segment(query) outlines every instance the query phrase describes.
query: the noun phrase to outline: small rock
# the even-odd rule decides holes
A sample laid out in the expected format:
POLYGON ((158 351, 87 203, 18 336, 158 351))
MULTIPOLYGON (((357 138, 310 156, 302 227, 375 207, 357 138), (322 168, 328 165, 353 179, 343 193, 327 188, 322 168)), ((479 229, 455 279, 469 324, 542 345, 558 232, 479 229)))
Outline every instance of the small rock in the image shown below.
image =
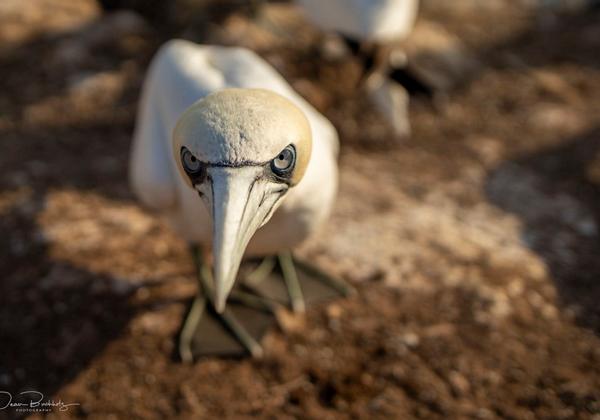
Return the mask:
POLYGON ((470 384, 468 380, 460 373, 456 371, 452 371, 449 375, 448 380, 451 386, 453 392, 456 396, 461 397, 466 395, 470 390, 470 384))
POLYGON ((505 294, 498 293, 493 300, 493 304, 490 309, 490 314, 497 318, 503 318, 509 315, 512 311, 512 306, 510 302, 505 294))
POLYGON ((296 356, 300 357, 304 357, 306 356, 308 352, 305 346, 299 345, 294 345, 293 347, 293 351, 296 356))
POLYGON ((527 272, 529 276, 535 280, 542 280, 548 276, 548 270, 546 265, 543 261, 539 260, 533 260, 528 264, 527 268, 527 272))
POLYGON ((491 419, 495 417, 492 411, 486 408, 479 408, 475 414, 477 419, 491 419))
POLYGON ((530 121, 536 129, 567 134, 576 133, 584 127, 584 121, 582 116, 570 107, 566 106, 547 103, 542 103, 532 110, 530 121))
POLYGON ((69 87, 70 93, 77 97, 92 97, 100 99, 108 98, 108 99, 116 97, 122 91, 125 82, 122 74, 115 72, 100 72, 96 73, 82 73, 78 74, 73 77, 69 87))
POLYGON ((336 319, 340 318, 343 312, 343 311, 342 307, 338 304, 336 303, 332 303, 327 307, 326 312, 328 316, 328 317, 336 319))
POLYGON ((549 304, 546 304, 542 306, 541 310, 541 314, 545 319, 552 320, 556 319, 558 316, 558 312, 557 308, 553 305, 549 304))
POLYGON ((295 314, 291 312, 284 308, 279 308, 275 313, 277 321, 279 325, 284 332, 291 333, 300 331, 304 329, 305 325, 305 317, 300 314, 295 314))
POLYGON ((412 332, 409 332, 404 334, 399 337, 401 343, 405 345, 405 346, 409 348, 413 348, 417 347, 420 343, 420 339, 418 335, 417 334, 412 332))
POLYGON ((542 89, 551 94, 569 103, 579 103, 579 95, 576 89, 568 83, 560 73, 536 69, 532 74, 542 89))
POLYGON ((523 293, 524 289, 524 285, 521 279, 516 279, 512 280, 509 284, 507 288, 507 294, 511 297, 515 297, 519 296, 523 293))
POLYGON ((166 315, 162 313, 153 312, 149 312, 140 316, 133 322, 132 327, 133 329, 145 332, 151 334, 157 334, 169 329, 170 326, 166 315))
POLYGON ((490 167, 495 165, 500 162, 503 156, 503 144, 499 139, 484 137, 475 137, 468 140, 469 147, 476 153, 483 164, 490 167))
POLYGON ((202 404, 199 399, 197 394, 189 385, 184 383, 180 387, 180 392, 183 397, 187 405, 196 416, 200 415, 203 416, 206 414, 206 408, 202 404))
POLYGON ((360 377, 360 381, 363 385, 367 386, 371 386, 374 382, 374 377, 368 373, 363 373, 360 377))
POLYGON ((443 323, 439 324, 431 325, 423 330, 423 335, 429 338, 446 337, 450 337, 456 333, 456 328, 454 324, 448 323, 443 323))
POLYGON ((334 358, 335 354, 335 353, 332 348, 328 347, 324 347, 319 350, 318 351, 318 355, 321 360, 329 360, 334 358))

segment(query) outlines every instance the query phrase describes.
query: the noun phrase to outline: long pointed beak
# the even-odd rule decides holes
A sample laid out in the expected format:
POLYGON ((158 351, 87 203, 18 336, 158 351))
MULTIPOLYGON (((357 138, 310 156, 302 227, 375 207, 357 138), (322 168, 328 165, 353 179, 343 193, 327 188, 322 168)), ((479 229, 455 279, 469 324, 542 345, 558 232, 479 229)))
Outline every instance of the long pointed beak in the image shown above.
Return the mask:
POLYGON ((210 173, 212 180, 213 252, 214 257, 213 274, 215 285, 215 308, 219 313, 224 310, 227 298, 234 284, 244 252, 255 231, 259 228, 264 217, 264 210, 259 208, 265 192, 258 178, 257 168, 213 168, 210 173))

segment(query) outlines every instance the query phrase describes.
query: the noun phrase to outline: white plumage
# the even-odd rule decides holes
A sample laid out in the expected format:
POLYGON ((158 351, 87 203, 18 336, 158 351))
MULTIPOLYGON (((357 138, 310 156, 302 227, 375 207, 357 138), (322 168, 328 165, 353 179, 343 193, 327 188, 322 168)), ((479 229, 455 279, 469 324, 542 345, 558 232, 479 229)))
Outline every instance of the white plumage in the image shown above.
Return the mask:
POLYGON ((418 0, 297 0, 304 10, 308 18, 318 26, 327 31, 336 31, 353 38, 363 41, 370 41, 383 42, 401 39, 409 35, 414 25, 418 9, 418 0))
MULTIPOLYGON (((247 49, 197 45, 186 41, 174 40, 162 47, 152 62, 143 88, 141 104, 137 120, 130 166, 130 176, 133 190, 146 205, 165 215, 182 237, 192 243, 205 245, 208 249, 213 241, 213 216, 199 195, 200 188, 192 188, 179 167, 178 149, 172 152, 173 131, 183 113, 194 103, 212 93, 228 88, 260 88, 275 92, 288 99, 302 111, 308 120, 312 134, 312 152, 303 178, 283 196, 272 218, 254 234, 246 249, 246 254, 259 255, 272 254, 292 248, 308 237, 328 216, 333 205, 337 188, 337 163, 338 141, 336 132, 331 123, 300 97, 274 69, 257 55, 247 49)), ((264 121, 248 122, 259 129, 256 133, 238 133, 243 137, 260 135, 260 129, 270 130, 271 142, 278 141, 268 118, 264 121)), ((183 139, 183 144, 193 147, 199 142, 200 154, 204 153, 207 160, 218 159, 202 139, 183 139)), ((283 141, 286 134, 285 111, 278 126, 283 141)), ((200 128, 187 129, 178 127, 184 137, 194 135, 200 128)), ((197 115, 189 115, 190 124, 196 124, 197 115)), ((231 285, 227 285, 221 294, 227 295, 231 285)), ((219 296, 219 273, 215 274, 219 296)), ((235 260, 227 261, 227 265, 236 265, 235 260)), ((238 102, 230 101, 234 109, 238 102)), ((243 170, 229 172, 242 174, 243 170)), ((236 191, 232 190, 226 194, 233 195, 236 191)), ((222 172, 229 169, 214 168, 222 172)), ((237 266, 231 269, 237 271, 237 266)))

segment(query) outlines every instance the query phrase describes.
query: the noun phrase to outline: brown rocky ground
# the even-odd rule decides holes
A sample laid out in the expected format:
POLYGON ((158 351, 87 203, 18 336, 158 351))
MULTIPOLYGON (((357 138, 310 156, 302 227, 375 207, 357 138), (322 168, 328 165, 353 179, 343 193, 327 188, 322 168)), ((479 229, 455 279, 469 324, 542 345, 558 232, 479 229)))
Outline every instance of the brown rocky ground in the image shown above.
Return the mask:
MULTIPOLYGON (((322 37, 301 20, 289 4, 272 5, 256 19, 243 12, 177 13, 172 26, 129 13, 102 16, 92 0, 3 0, 0 8, 0 388, 13 393, 33 388, 62 401, 81 403, 66 412, 52 411, 47 417, 134 418, 247 418, 421 418, 600 419, 600 197, 600 12, 564 13, 534 11, 531 1, 424 1, 421 23, 438 23, 457 36, 479 64, 477 71, 448 93, 411 101, 412 138, 398 143, 356 84, 360 69, 347 55, 333 62, 322 59, 322 37), (298 252, 357 286, 358 296, 315 309, 267 335, 265 360, 206 358, 189 367, 173 359, 173 339, 187 303, 195 289, 187 248, 161 221, 137 205, 126 184, 127 158, 137 98, 145 66, 162 39, 181 34, 200 41, 250 45, 287 76, 296 88, 336 123, 342 141, 340 198, 332 219, 319 236, 298 252)), ((0 419, 17 414, 0 409, 0 419)))

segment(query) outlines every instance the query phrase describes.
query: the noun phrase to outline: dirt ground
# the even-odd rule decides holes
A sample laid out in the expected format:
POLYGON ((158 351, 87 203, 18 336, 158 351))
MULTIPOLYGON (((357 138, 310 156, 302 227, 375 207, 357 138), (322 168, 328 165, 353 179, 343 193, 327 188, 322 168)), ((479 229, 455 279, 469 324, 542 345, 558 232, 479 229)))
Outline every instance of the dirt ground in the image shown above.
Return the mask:
POLYGON ((0 12, 0 391, 37 390, 56 400, 78 404, 64 412, 26 413, 0 409, 0 417, 101 418, 415 418, 600 419, 600 11, 539 11, 528 1, 424 0, 419 23, 437 23, 458 37, 477 65, 473 72, 455 77, 458 82, 450 91, 411 99, 412 138, 398 141, 357 84, 361 67, 351 55, 331 60, 323 58, 323 37, 288 3, 271 4, 256 17, 247 10, 213 7, 171 10, 168 14, 102 14, 93 0, 2 0, 0 12), (321 306, 270 331, 264 340, 267 355, 263 360, 206 358, 189 367, 174 359, 174 339, 187 304, 195 291, 192 263, 185 245, 161 220, 139 206, 127 186, 127 161, 139 90, 147 63, 160 43, 174 35, 203 42, 246 45, 256 50, 288 78, 294 87, 334 122, 341 136, 341 188, 333 218, 298 253, 358 287, 358 296, 321 306))

